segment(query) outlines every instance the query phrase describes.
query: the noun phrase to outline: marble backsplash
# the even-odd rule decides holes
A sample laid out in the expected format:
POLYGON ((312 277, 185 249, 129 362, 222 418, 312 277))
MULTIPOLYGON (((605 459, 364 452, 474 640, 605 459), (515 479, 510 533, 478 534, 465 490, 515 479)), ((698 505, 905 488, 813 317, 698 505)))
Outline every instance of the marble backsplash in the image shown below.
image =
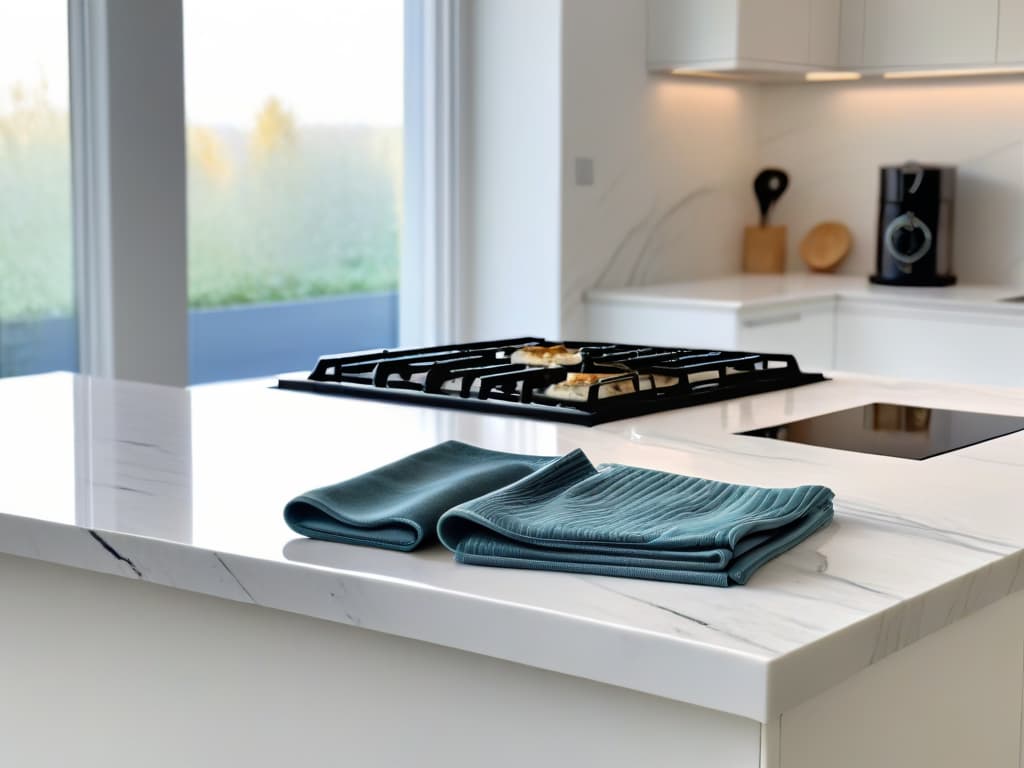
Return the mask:
POLYGON ((800 239, 815 223, 828 219, 842 220, 853 231, 854 247, 838 271, 849 274, 870 274, 874 269, 880 166, 912 161, 957 165, 958 181, 954 212, 954 271, 963 283, 1024 284, 1024 77, 1014 76, 893 83, 873 81, 840 84, 768 86, 756 90, 756 154, 759 164, 780 166, 790 172, 790 189, 778 205, 776 219, 790 227, 789 269, 803 269, 796 250, 800 239))
POLYGON ((610 177, 605 185, 595 184, 587 200, 582 188, 571 189, 563 213, 563 320, 572 333, 583 293, 590 288, 647 284, 709 277, 736 272, 740 266, 740 235, 756 211, 746 180, 754 163, 749 125, 741 114, 746 108, 742 92, 728 86, 700 84, 681 89, 668 82, 654 87, 652 108, 662 112, 640 143, 637 155, 609 163, 609 154, 599 158, 610 177))
POLYGON ((954 269, 962 282, 1024 284, 1024 78, 1015 76, 932 81, 765 85, 651 75, 646 71, 642 12, 614 0, 570 0, 565 4, 562 134, 563 145, 561 307, 562 333, 568 337, 584 334, 582 296, 588 289, 698 279, 739 272, 742 228, 758 219, 751 183, 759 167, 778 166, 790 172, 790 186, 772 217, 789 228, 788 270, 805 271, 797 250, 801 239, 815 223, 832 218, 846 223, 855 242, 839 273, 868 275, 874 268, 879 166, 914 161, 957 165, 959 177, 954 220, 954 269), (573 167, 578 157, 594 159, 593 185, 577 185, 573 167))
POLYGON ((562 333, 566 338, 585 334, 582 297, 591 288, 678 281, 732 273, 740 268, 740 247, 743 225, 754 222, 757 208, 749 185, 756 165, 755 85, 654 75, 647 72, 645 4, 606 0, 565 0, 563 21, 561 301, 562 333), (574 172, 576 158, 594 159, 593 185, 577 185, 574 172))

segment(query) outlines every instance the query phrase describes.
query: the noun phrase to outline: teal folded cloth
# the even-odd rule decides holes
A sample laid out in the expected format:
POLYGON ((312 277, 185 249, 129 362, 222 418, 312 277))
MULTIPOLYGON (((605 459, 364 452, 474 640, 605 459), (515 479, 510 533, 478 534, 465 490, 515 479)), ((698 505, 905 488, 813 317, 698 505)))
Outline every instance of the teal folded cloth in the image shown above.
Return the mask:
POLYGON ((562 571, 721 586, 746 583, 758 568, 831 522, 833 491, 823 486, 808 485, 792 488, 766 488, 738 485, 615 464, 596 467, 577 449, 501 489, 461 503, 444 513, 438 524, 438 536, 459 562, 480 565, 562 571))
POLYGON ((307 492, 289 502, 284 511, 285 522, 297 533, 311 538, 408 551, 434 540, 438 520, 445 511, 462 503, 513 483, 557 458, 523 455, 486 450, 455 441, 449 441, 409 456, 349 480, 307 492))

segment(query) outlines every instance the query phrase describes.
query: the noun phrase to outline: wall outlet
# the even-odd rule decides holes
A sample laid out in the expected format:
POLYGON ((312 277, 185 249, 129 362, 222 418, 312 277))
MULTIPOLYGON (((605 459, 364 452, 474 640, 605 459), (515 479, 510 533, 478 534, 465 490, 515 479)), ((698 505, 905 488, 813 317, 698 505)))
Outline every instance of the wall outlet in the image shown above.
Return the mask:
POLYGON ((589 157, 576 157, 574 160, 574 173, 576 186, 592 186, 594 183, 594 159, 589 157))

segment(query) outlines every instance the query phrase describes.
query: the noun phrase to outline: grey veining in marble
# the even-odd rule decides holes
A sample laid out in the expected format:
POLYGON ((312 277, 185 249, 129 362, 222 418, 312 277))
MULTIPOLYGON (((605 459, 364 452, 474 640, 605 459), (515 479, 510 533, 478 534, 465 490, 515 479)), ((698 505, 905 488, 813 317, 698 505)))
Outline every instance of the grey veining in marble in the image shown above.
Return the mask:
POLYGON ((920 462, 837 451, 736 435, 740 431, 878 400, 1024 415, 1024 392, 908 383, 850 376, 801 388, 588 428, 276 391, 260 381, 218 385, 188 391, 56 374, 0 381, 0 460, 7 469, 0 487, 0 552, 141 580, 418 639, 618 685, 764 721, 916 641, 1024 587, 1023 433, 920 462), (548 455, 580 447, 596 462, 618 462, 736 482, 766 485, 825 484, 837 491, 835 524, 760 570, 746 587, 727 590, 655 582, 457 565, 442 547, 407 554, 296 538, 282 521, 282 506, 296 493, 355 475, 448 438, 496 449, 548 455))

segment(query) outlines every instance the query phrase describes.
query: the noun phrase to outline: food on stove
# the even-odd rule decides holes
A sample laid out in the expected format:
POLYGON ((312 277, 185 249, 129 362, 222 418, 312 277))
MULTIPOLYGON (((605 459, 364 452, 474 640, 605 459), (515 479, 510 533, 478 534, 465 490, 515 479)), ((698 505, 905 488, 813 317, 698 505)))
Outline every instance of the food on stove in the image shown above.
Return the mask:
POLYGON ((701 381, 716 380, 719 378, 719 374, 717 370, 711 370, 709 371, 704 371, 687 374, 688 378, 691 383, 696 383, 701 381))
MULTIPOLYGON (((626 376, 622 373, 569 373, 566 380, 549 385, 544 391, 544 395, 552 398, 570 401, 588 401, 591 387, 607 379, 626 376)), ((598 398, 604 398, 634 393, 634 380, 630 378, 623 378, 619 381, 613 381, 598 387, 598 398)), ((638 374, 640 390, 660 389, 676 385, 679 381, 678 377, 656 374, 638 374)))
MULTIPOLYGON (((715 369, 697 372, 692 372, 687 374, 690 383, 694 384, 706 381, 718 381, 721 377, 718 368, 715 369)), ((725 376, 744 373, 734 367, 725 367, 725 376)))
POLYGON ((512 364, 523 364, 533 366, 547 366, 576 365, 582 363, 582 358, 578 350, 568 348, 560 344, 551 346, 527 346, 519 348, 513 352, 510 359, 512 364))

